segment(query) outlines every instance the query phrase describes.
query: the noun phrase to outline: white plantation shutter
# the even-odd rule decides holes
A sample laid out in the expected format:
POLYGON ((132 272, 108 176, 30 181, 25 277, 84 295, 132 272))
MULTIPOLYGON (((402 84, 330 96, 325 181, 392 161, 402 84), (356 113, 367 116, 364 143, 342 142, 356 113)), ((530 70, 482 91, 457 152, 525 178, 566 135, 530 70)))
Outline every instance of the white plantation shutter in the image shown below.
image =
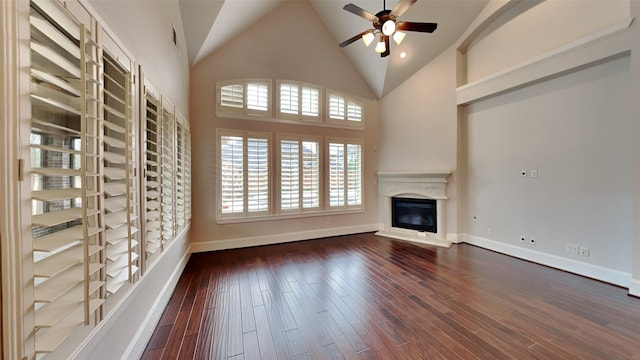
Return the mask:
POLYGON ((284 136, 279 139, 279 150, 278 157, 280 162, 279 171, 279 210, 284 213, 299 212, 307 210, 311 210, 318 211, 320 203, 320 182, 319 159, 319 140, 314 140, 288 136, 284 136))
POLYGON ((249 82, 246 87, 247 109, 252 110, 265 111, 269 110, 269 92, 270 84, 266 83, 255 83, 249 82))
POLYGON ((320 92, 318 88, 304 87, 303 86, 301 96, 301 112, 303 116, 314 117, 319 117, 319 110, 320 92))
POLYGON ((144 184, 145 214, 145 249, 148 256, 153 254, 162 249, 161 218, 161 200, 160 196, 161 192, 161 181, 160 177, 161 171, 161 128, 159 112, 160 110, 160 100, 148 91, 145 96, 144 104, 145 104, 143 123, 145 124, 145 146, 144 150, 145 174, 144 184))
POLYGON ((357 206, 362 204, 362 156, 361 145, 357 144, 347 144, 347 206, 357 206))
POLYGON ((299 201, 300 195, 300 148, 298 140, 280 140, 280 210, 287 210, 298 209, 300 205, 299 201))
POLYGON ((220 143, 220 173, 221 213, 244 213, 244 139, 240 136, 221 136, 219 141, 220 143))
POLYGON ((320 205, 320 163, 319 152, 320 150, 319 141, 302 141, 302 182, 303 186, 302 197, 303 209, 318 209, 320 205))
POLYGON ((176 218, 176 231, 183 229, 186 223, 185 218, 185 172, 184 149, 184 141, 185 131, 182 118, 177 121, 176 132, 176 146, 175 159, 176 169, 174 178, 175 184, 175 196, 176 218))
POLYGON ((167 109, 168 105, 165 106, 163 99, 162 112, 162 139, 161 158, 162 162, 161 169, 161 215, 162 237, 163 246, 174 239, 175 232, 174 185, 174 149, 175 119, 172 111, 167 109))
POLYGON ((355 121, 359 122, 362 121, 362 108, 359 104, 349 101, 347 104, 347 120, 351 121, 355 121))
POLYGON ((344 120, 345 116, 345 101, 344 97, 333 94, 329 94, 329 118, 339 120, 344 120))
POLYGON ((270 143, 268 135, 253 133, 249 134, 245 132, 219 130, 217 135, 218 141, 218 159, 219 165, 218 170, 219 218, 267 214, 270 210, 270 143))
POLYGON ((328 179, 329 183, 329 207, 344 206, 345 204, 345 157, 344 144, 338 143, 329 143, 329 169, 328 173, 329 177, 328 179))
POLYGON ((190 223, 192 218, 192 202, 191 167, 191 137, 190 132, 188 129, 185 133, 184 155, 185 167, 185 218, 187 223, 190 223))
POLYGON ((282 83, 280 85, 280 112, 286 114, 299 114, 299 109, 298 99, 299 97, 298 84, 282 83))
POLYGON ((269 144, 268 139, 250 137, 247 140, 247 207, 249 213, 258 212, 267 212, 269 209, 269 144))
POLYGON ((220 104, 225 107, 238 108, 244 108, 244 86, 241 84, 230 84, 232 85, 221 86, 219 91, 220 93, 220 104))
POLYGON ((55 3, 48 1, 33 1, 29 20, 31 27, 31 123, 30 148, 32 198, 33 304, 26 304, 35 310, 33 329, 35 337, 35 352, 37 357, 53 351, 79 326, 102 320, 105 299, 103 266, 101 259, 104 253, 104 215, 100 199, 100 187, 101 149, 99 145, 100 125, 98 118, 99 69, 97 65, 98 47, 87 30, 55 3))
POLYGON ((131 74, 111 56, 105 52, 103 56, 104 102, 103 108, 104 140, 104 185, 106 236, 107 245, 106 250, 107 294, 114 294, 127 282, 136 282, 139 268, 139 244, 137 238, 138 231, 136 210, 138 196, 136 192, 135 149, 135 136, 132 115, 132 91, 131 74))
POLYGON ((362 145, 359 141, 347 140, 331 139, 329 143, 329 208, 359 208, 363 206, 362 195, 362 178, 363 174, 362 167, 363 162, 362 155, 362 145))

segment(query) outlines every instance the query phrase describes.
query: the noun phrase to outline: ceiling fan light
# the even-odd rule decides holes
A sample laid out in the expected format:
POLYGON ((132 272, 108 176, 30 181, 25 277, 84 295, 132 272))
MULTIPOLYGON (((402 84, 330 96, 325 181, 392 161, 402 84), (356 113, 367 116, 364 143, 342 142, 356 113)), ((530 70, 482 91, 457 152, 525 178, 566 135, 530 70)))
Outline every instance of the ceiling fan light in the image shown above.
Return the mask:
POLYGON ((396 25, 394 21, 390 19, 386 21, 385 21, 383 25, 382 26, 382 33, 387 36, 388 36, 392 35, 395 31, 396 29, 396 25))
POLYGON ((375 51, 377 53, 384 53, 386 50, 386 46, 384 41, 383 36, 380 36, 380 41, 376 44, 375 51))
POLYGON ((393 38, 397 45, 400 45, 406 35, 406 33, 401 31, 397 31, 393 34, 393 38))
POLYGON ((373 32, 370 32, 362 36, 362 39, 364 43, 367 47, 372 43, 375 38, 375 36, 373 32))

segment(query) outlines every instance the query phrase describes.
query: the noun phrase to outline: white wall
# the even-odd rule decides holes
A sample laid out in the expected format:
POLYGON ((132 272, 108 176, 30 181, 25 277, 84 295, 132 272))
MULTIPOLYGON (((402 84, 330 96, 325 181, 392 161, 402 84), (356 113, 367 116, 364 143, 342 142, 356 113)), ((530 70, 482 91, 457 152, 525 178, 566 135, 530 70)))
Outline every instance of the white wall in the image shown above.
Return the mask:
POLYGON ((637 26, 626 28, 631 14, 630 1, 557 2, 518 4, 492 21, 472 43, 466 55, 466 70, 472 83, 458 89, 459 104, 471 103, 461 115, 463 139, 461 145, 467 175, 464 190, 466 204, 461 218, 467 242, 625 286, 629 286, 635 260, 633 255, 634 237, 634 194, 637 182, 633 178, 637 161, 634 150, 634 94, 632 78, 637 76, 637 55, 629 55, 633 40, 640 36, 637 26), (573 255, 566 252, 566 243, 590 248, 590 257, 573 255), (521 178, 520 171, 538 170, 538 178, 521 178), (537 238, 535 246, 520 243, 521 235, 537 238), (534 23, 551 31, 532 32, 534 23), (539 78, 523 72, 531 69, 539 78), (568 43, 581 45, 560 49, 568 43), (543 57, 551 51, 556 53, 551 57, 543 57), (557 18, 556 12, 567 16, 557 18))
POLYGON ((179 6, 177 0, 163 1, 120 1, 88 0, 89 4, 96 10, 101 18, 106 22, 107 26, 133 55, 137 64, 142 65, 145 77, 149 79, 157 90, 171 101, 183 116, 189 118, 188 96, 189 82, 189 67, 179 6), (175 28, 178 39, 178 49, 172 43, 172 28, 175 28))
MULTIPOLYGON (((632 56, 631 60, 632 78, 632 86, 633 110, 634 128, 633 135, 635 140, 633 154, 635 155, 633 159, 634 169, 634 190, 633 194, 634 212, 633 220, 634 222, 634 245, 632 255, 634 266, 632 277, 632 281, 629 292, 634 295, 640 297, 640 185, 640 158, 640 141, 636 141, 640 138, 640 101, 636 101, 640 98, 640 41, 635 41, 632 45, 632 56)), ((637 20, 640 18, 640 1, 633 1, 631 5, 631 13, 635 20, 631 27, 635 34, 640 34, 640 25, 637 20)))
POLYGON ((191 70, 191 127, 193 146, 193 222, 192 245, 195 252, 224 248, 305 239, 355 231, 377 231, 377 188, 374 182, 377 169, 377 155, 373 150, 378 143, 378 122, 379 106, 372 91, 337 45, 321 20, 308 2, 287 1, 275 10, 239 34, 228 43, 193 66, 191 70), (276 133, 302 133, 310 131, 319 136, 333 136, 349 138, 364 138, 364 169, 365 211, 361 213, 229 224, 216 224, 216 158, 215 128, 252 130, 276 133), (216 91, 216 82, 249 78, 264 78, 273 80, 284 79, 306 82, 361 98, 365 109, 365 130, 357 130, 287 124, 263 121, 221 118, 215 115, 216 91))
POLYGON ((379 162, 380 171, 422 172, 429 171, 452 171, 447 188, 447 234, 457 234, 457 194, 456 189, 457 169, 457 120, 455 75, 456 77, 456 55, 455 48, 451 47, 444 52, 381 100, 381 112, 379 162))
POLYGON ((562 256, 569 256, 565 251, 566 243, 589 247, 591 252, 589 257, 572 256, 573 259, 624 272, 631 273, 632 200, 629 195, 632 191, 632 129, 629 56, 621 58, 548 81, 470 105, 467 122, 468 195, 465 233, 522 247, 519 239, 521 235, 535 236, 537 244, 534 250, 562 256), (538 171, 538 178, 522 178, 520 173, 524 169, 538 171), (494 229, 494 235, 488 235, 488 227, 494 229))
POLYGON ((564 0, 548 0, 543 2, 525 1, 515 6, 489 26, 480 37, 476 39, 467 51, 467 80, 471 82, 521 63, 610 26, 623 19, 629 17, 629 1, 621 0, 570 1, 564 0))

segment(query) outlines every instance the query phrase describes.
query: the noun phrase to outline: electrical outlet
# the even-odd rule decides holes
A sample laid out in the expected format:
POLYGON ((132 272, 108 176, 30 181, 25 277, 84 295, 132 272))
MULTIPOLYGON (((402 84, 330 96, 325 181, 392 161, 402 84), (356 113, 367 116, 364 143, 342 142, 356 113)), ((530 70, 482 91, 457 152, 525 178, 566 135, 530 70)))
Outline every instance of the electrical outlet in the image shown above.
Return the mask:
POLYGON ((536 238, 532 236, 528 239, 529 245, 534 246, 536 246, 537 242, 536 243, 536 238))
POLYGON ((326 220, 326 224, 329 225, 330 225, 332 221, 331 222, 331 218, 327 218, 326 220))
POLYGON ((590 256, 590 251, 588 247, 579 246, 579 254, 586 257, 590 256))
POLYGON ((571 244, 567 244, 566 247, 566 252, 570 253, 571 254, 575 254, 575 255, 579 254, 579 246, 577 245, 571 244))
POLYGON ((538 176, 538 170, 536 169, 531 169, 529 172, 531 178, 537 178, 538 176))
POLYGON ((521 235, 520 237, 520 241, 521 243, 525 243, 526 245, 527 240, 526 235, 521 235))
POLYGON ((490 227, 487 230, 487 234, 490 236, 494 235, 494 229, 490 227))

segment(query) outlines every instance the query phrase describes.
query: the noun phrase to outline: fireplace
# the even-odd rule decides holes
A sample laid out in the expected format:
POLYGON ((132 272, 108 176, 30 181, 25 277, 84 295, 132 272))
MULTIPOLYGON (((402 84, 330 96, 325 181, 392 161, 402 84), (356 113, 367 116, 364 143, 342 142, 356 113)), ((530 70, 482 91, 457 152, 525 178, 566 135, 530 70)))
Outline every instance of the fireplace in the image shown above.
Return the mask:
POLYGON ((376 234, 381 236, 417 242, 436 246, 449 247, 452 243, 447 239, 446 230, 446 211, 445 207, 447 198, 446 193, 447 177, 451 174, 447 172, 432 172, 416 173, 394 172, 378 172, 379 216, 380 229, 376 234))
POLYGON ((422 232, 437 233, 437 217, 436 200, 432 199, 402 198, 404 197, 392 197, 391 213, 392 227, 416 230, 422 232))

